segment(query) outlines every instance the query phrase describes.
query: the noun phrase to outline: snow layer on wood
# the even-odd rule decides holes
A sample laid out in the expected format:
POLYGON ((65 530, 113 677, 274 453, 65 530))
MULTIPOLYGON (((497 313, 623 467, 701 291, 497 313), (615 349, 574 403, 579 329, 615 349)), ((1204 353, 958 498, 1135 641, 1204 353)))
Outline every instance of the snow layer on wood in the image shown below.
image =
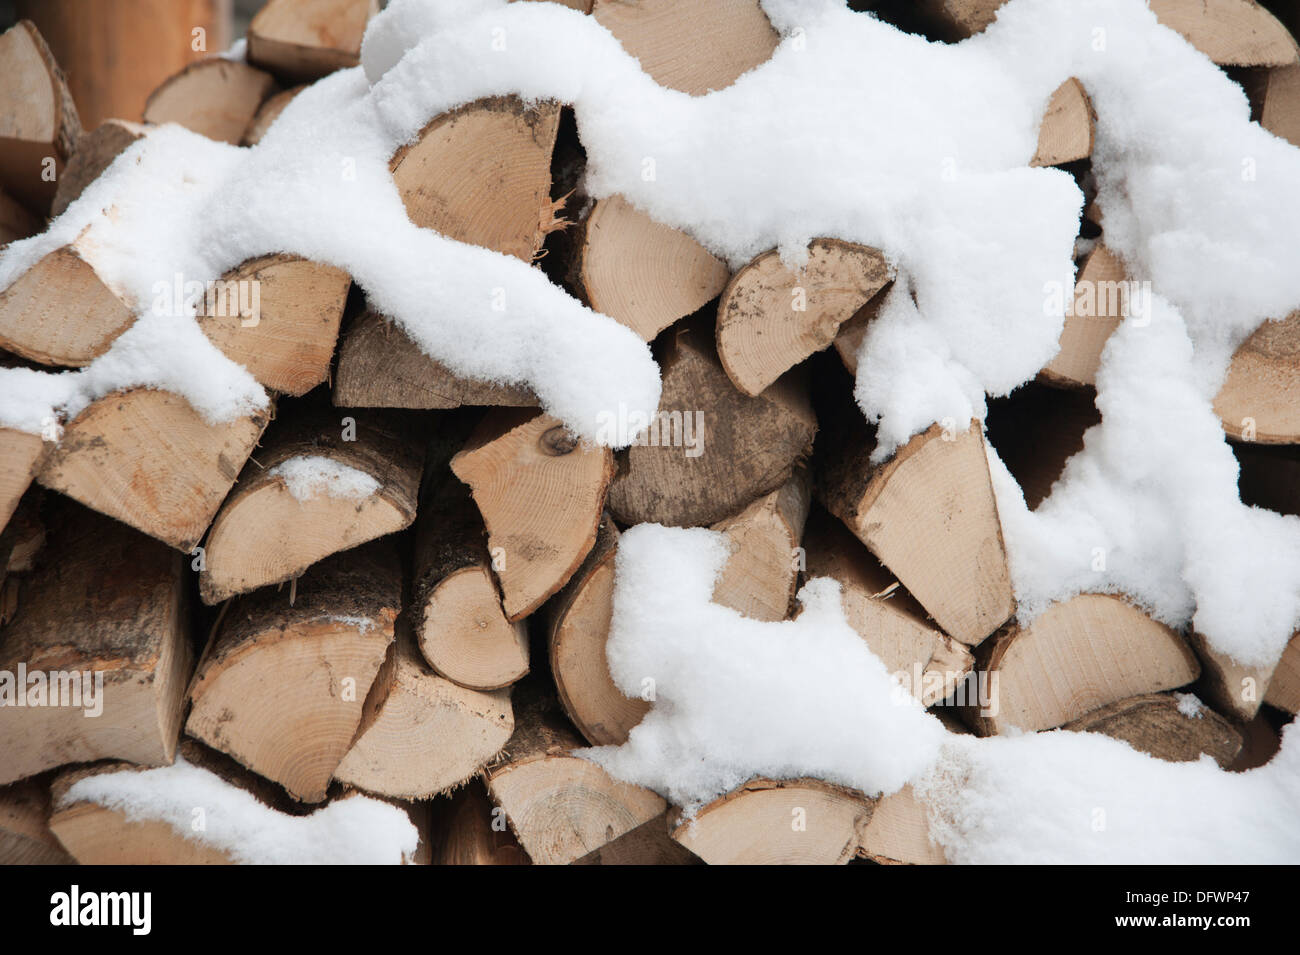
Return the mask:
POLYGON ((608 655, 611 675, 626 695, 641 696, 653 689, 652 708, 621 747, 599 747, 582 751, 617 777, 655 789, 676 803, 693 809, 753 776, 818 777, 875 794, 890 794, 909 781, 930 810, 933 835, 952 862, 1162 862, 1290 862, 1300 853, 1295 807, 1300 800, 1300 729, 1288 728, 1280 752, 1269 765, 1243 774, 1225 773, 1207 756, 1197 763, 1166 763, 1098 734, 1059 731, 983 739, 950 733, 890 676, 844 619, 836 581, 814 578, 799 592, 803 610, 792 622, 757 622, 711 602, 712 583, 727 559, 726 538, 718 532, 640 524, 620 537, 608 655))
POLYGON ((298 455, 287 459, 274 467, 268 472, 268 476, 278 476, 283 480, 289 493, 301 503, 323 495, 331 497, 359 500, 370 497, 380 489, 380 482, 369 474, 326 457, 311 455, 298 455))
POLYGON ((73 784, 65 795, 62 806, 85 800, 123 813, 129 821, 164 821, 185 838, 211 845, 242 864, 398 864, 414 855, 419 833, 401 808, 361 795, 338 800, 306 816, 289 816, 265 805, 249 793, 178 757, 174 765, 142 771, 126 770, 86 777, 73 784), (203 827, 195 829, 196 809, 203 809, 203 827))

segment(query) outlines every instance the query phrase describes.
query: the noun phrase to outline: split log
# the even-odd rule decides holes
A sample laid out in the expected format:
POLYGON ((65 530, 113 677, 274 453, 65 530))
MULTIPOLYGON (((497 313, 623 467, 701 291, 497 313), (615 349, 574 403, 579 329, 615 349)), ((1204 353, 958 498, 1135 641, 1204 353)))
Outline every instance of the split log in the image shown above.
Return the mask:
POLYGON ((697 96, 730 86, 740 75, 769 60, 780 40, 757 0, 698 0, 686 5, 670 0, 641 0, 635 4, 619 0, 595 0, 591 15, 617 38, 627 52, 638 59, 643 70, 659 84, 697 96))
POLYGON ((40 468, 47 446, 41 435, 9 428, 0 427, 0 530, 6 528, 20 501, 40 468))
POLYGON ((1263 77, 1259 123, 1265 129, 1295 145, 1300 145, 1300 64, 1268 69, 1263 77))
POLYGON ((1036 151, 1030 162, 1030 166, 1056 166, 1090 157, 1095 143, 1095 115, 1089 98, 1081 83, 1076 78, 1069 78, 1054 91, 1050 99, 1040 127, 1036 151))
POLYGON ((300 81, 311 81, 338 70, 358 65, 362 38, 369 20, 378 13, 379 0, 269 0, 252 19, 248 29, 248 60, 280 76, 300 81))
POLYGON ((145 134, 146 128, 141 124, 110 118, 94 129, 81 134, 71 158, 59 179, 50 213, 51 217, 58 216, 83 193, 86 187, 100 176, 123 151, 145 134))
POLYGON ((1118 700, 1192 684, 1200 672, 1196 657, 1181 636, 1116 596, 1084 594, 1053 605, 1027 626, 1012 623, 978 648, 976 669, 985 699, 967 700, 961 711, 963 718, 979 736, 1002 734, 1013 728, 1029 732, 1058 727, 1118 700))
POLYGON ((805 467, 799 466, 785 485, 755 501, 738 514, 714 525, 713 529, 727 534, 731 554, 714 588, 713 602, 729 607, 752 619, 770 621, 787 620, 793 604, 797 582, 800 544, 811 501, 811 475, 805 467))
POLYGON ((0 186, 35 213, 42 214, 48 209, 55 193, 58 178, 74 150, 81 131, 77 111, 63 74, 40 33, 30 21, 22 20, 0 36, 0 72, 7 79, 0 96, 0 186))
POLYGON ((1293 715, 1300 714, 1300 634, 1291 638, 1275 670, 1265 695, 1265 702, 1293 715))
POLYGON ((415 519, 421 468, 421 452, 406 421, 387 421, 378 417, 342 419, 309 412, 271 430, 257 459, 246 465, 239 482, 211 524, 200 579, 202 601, 215 605, 231 596, 295 578, 322 558, 408 527, 415 519), (334 472, 342 475, 338 488, 329 479, 334 472), (357 486, 342 486, 349 480, 357 486))
POLYGON ((449 409, 467 405, 534 407, 539 403, 530 389, 469 379, 455 374, 445 365, 428 356, 406 333, 383 316, 368 309, 353 321, 341 344, 332 401, 339 407, 374 407, 420 409, 449 409))
POLYGON ((351 282, 347 272, 291 255, 277 254, 250 259, 224 275, 203 302, 198 317, 201 330, 225 355, 246 368, 263 386, 288 395, 301 395, 327 380, 351 282), (251 314, 244 314, 249 301, 255 303, 251 314))
POLYGON ((702 865, 704 861, 680 843, 672 839, 669 832, 669 810, 657 816, 571 863, 575 865, 702 865))
POLYGON ((678 822, 671 831, 672 838, 710 864, 741 865, 812 865, 845 864, 854 857, 873 812, 874 801, 854 790, 813 779, 777 780, 757 778, 701 808, 694 819, 678 822))
MULTIPOLYGON (((542 103, 525 108, 519 97, 501 97, 477 101, 432 119, 415 142, 398 150, 390 161, 390 170, 411 222, 459 241, 478 245, 531 262, 540 251, 548 233, 562 225, 550 196, 552 155, 561 111, 556 103, 542 103)), ((340 351, 335 404, 350 407, 449 408, 465 404, 534 406, 537 400, 527 389, 465 379, 425 354, 404 332, 369 310, 351 326, 340 351)))
POLYGON ((113 341, 135 321, 135 315, 122 299, 101 280, 83 247, 84 238, 46 255, 0 293, 0 347, 32 361, 47 365, 84 366, 109 349, 113 341))
POLYGON ((1136 750, 1169 762, 1193 762, 1208 754, 1225 770, 1232 764, 1242 747, 1242 738, 1233 725, 1217 713, 1190 697, 1182 701, 1175 694, 1153 693, 1121 700, 1093 711, 1062 726, 1063 730, 1077 732, 1097 732, 1128 743, 1136 750))
POLYGON ((559 122, 560 106, 549 101, 526 107, 518 97, 497 97, 476 101, 436 117, 420 132, 416 141, 399 149, 390 160, 390 170, 411 222, 457 240, 493 249, 529 262, 534 259, 549 232, 562 225, 556 218, 557 203, 551 202, 551 160, 559 122))
POLYGON ((432 865, 529 865, 530 860, 511 832, 502 811, 493 806, 481 781, 475 780, 434 803, 433 835, 434 839, 432 865))
POLYGON ((35 235, 43 229, 42 222, 15 199, 0 189, 0 249, 12 242, 35 235))
POLYGON ((696 312, 721 293, 731 276, 727 265, 684 232, 654 220, 618 194, 595 202, 582 220, 574 240, 576 250, 568 282, 587 306, 620 322, 648 341, 678 320, 696 312))
POLYGON ((1214 402, 1214 409, 1228 435, 1240 440, 1264 444, 1300 444, 1300 408, 1295 399, 1300 383, 1300 309, 1280 321, 1264 322, 1234 353, 1224 382, 1214 402))
POLYGON ((1249 666, 1241 664, 1228 654, 1213 647, 1204 635, 1192 632, 1189 642, 1200 661, 1200 680, 1194 689, 1197 694, 1214 708, 1239 722, 1247 722, 1255 716, 1266 696, 1274 670, 1272 666, 1249 666))
POLYGON ((394 638, 394 622, 400 608, 401 570, 391 541, 378 541, 333 557, 308 570, 293 588, 265 589, 241 597, 222 615, 188 692, 192 703, 186 733, 229 755, 254 772, 283 786, 294 798, 308 803, 324 800, 327 786, 352 743, 363 718, 363 703, 394 638))
POLYGON ((1150 7, 1162 24, 1180 33, 1194 46, 1220 66, 1269 67, 1286 65, 1300 60, 1300 51, 1294 38, 1269 10, 1253 0, 1150 0, 1150 7))
POLYGON ((1127 279, 1123 263, 1103 245, 1098 244, 1085 258, 1080 266, 1074 292, 1072 313, 1066 315, 1058 353, 1041 371, 1040 376, 1045 382, 1065 386, 1094 385, 1102 351, 1108 339, 1121 322, 1125 306, 1123 286, 1127 279))
POLYGON ((666 802, 648 789, 616 780, 595 764, 570 753, 582 743, 562 715, 556 699, 538 679, 522 682, 515 694, 516 730, 504 749, 508 759, 487 771, 488 792, 505 814, 507 822, 534 864, 569 864, 667 811, 666 802))
POLYGON ((886 298, 889 286, 885 287, 862 307, 859 311, 840 327, 833 343, 837 353, 846 370, 856 378, 859 353, 869 324, 875 317, 886 298))
MULTIPOLYGON (((1276 66, 1296 62, 1298 56, 1296 42, 1273 14, 1253 0, 1150 0, 1150 7, 1162 24, 1178 32, 1217 64, 1239 66, 1276 66)), ((961 39, 981 32, 994 20, 997 10, 1005 0, 922 0, 922 7, 951 39, 961 39)))
POLYGON ((807 265, 796 271, 784 266, 776 249, 759 256, 733 276, 718 304, 717 349, 724 370, 738 389, 749 396, 756 396, 792 367, 832 344, 842 326, 892 279, 892 270, 881 253, 874 249, 833 239, 816 239, 809 245, 807 265))
POLYGON ((449 455, 430 453, 416 527, 412 618, 421 654, 439 675, 470 690, 497 690, 517 681, 529 672, 529 646, 526 625, 507 620, 493 572, 483 522, 465 485, 449 473, 449 455))
POLYGON ((66 426, 60 443, 50 451, 37 478, 39 483, 187 552, 199 542, 267 424, 263 414, 239 418, 226 424, 210 425, 182 397, 160 390, 140 388, 110 394, 92 403, 66 426))
POLYGON ((270 127, 293 99, 307 87, 304 85, 298 85, 276 93, 265 100, 259 108, 246 129, 240 144, 244 146, 252 146, 259 143, 270 127))
POLYGON ((161 765, 172 761, 181 724, 185 686, 193 661, 189 643, 182 555, 107 518, 68 504, 55 515, 42 571, 23 578, 19 612, 0 637, 0 785, 66 763, 116 758, 147 765, 161 765))
POLYGON ((212 140, 238 145, 263 101, 275 91, 275 80, 271 75, 246 63, 216 57, 194 62, 166 81, 148 97, 143 114, 145 122, 153 124, 175 123, 212 140))
POLYGON ((18 16, 32 20, 46 39, 59 62, 69 65, 69 86, 83 122, 90 129, 114 117, 139 122, 149 93, 187 64, 227 48, 231 42, 230 0, 169 0, 165 3, 119 0, 17 0, 18 16))
POLYGON ((613 471, 613 456, 608 448, 583 447, 556 419, 546 415, 510 409, 489 412, 464 449, 451 460, 452 471, 470 487, 487 529, 507 619, 514 622, 528 615, 565 585, 593 546, 613 471))
POLYGON ((34 569, 37 557, 44 545, 46 538, 46 528, 40 512, 43 495, 38 487, 31 493, 23 496, 8 522, 0 533, 0 569, 0 578, 7 574, 26 573, 34 569))
POLYGON ((796 463, 809 454, 817 425, 802 378, 796 369, 753 398, 737 392, 721 365, 709 332, 697 323, 671 336, 661 362, 663 386, 659 412, 648 422, 649 428, 629 448, 610 489, 609 510, 622 524, 654 522, 672 526, 710 525, 724 519, 789 481, 796 463))
POLYGON ((947 861, 943 849, 930 840, 928 807, 917 797, 911 785, 905 785, 898 791, 877 800, 869 821, 862 835, 858 851, 860 855, 878 864, 891 865, 945 865, 947 861))
POLYGON ((612 613, 618 531, 612 519, 606 514, 599 525, 597 540, 580 568, 547 609, 550 666, 561 705, 578 730, 593 745, 620 744, 626 741, 629 732, 649 710, 649 702, 626 697, 614 683, 609 671, 606 650, 612 613))
POLYGON ((824 422, 814 459, 816 483, 821 502, 874 553, 950 637, 973 647, 1011 617, 1015 605, 980 422, 974 420, 963 433, 936 425, 911 439, 884 464, 874 465, 869 461, 876 437, 856 407, 843 401, 818 411, 824 422))
POLYGON ((812 518, 807 534, 807 577, 832 577, 840 583, 842 606, 847 620, 891 673, 904 675, 906 686, 927 708, 949 697, 972 670, 974 659, 971 651, 936 628, 921 606, 841 523, 820 510, 812 518))
POLYGON ((335 779, 364 791, 397 799, 426 799, 467 782, 500 751, 515 729, 508 690, 482 692, 464 688, 435 674, 421 657, 406 619, 397 623, 397 636, 371 686, 355 737, 333 774, 335 779))
POLYGON ((62 865, 75 864, 75 860, 63 847, 49 827, 50 813, 50 796, 48 782, 27 780, 0 788, 0 865, 62 865))

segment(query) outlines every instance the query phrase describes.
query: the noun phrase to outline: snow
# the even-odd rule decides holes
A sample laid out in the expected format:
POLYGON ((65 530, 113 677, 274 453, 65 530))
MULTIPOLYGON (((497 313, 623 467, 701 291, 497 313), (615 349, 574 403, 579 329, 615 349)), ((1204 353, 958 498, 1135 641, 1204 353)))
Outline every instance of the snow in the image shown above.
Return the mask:
POLYGON ((1058 731, 985 738, 950 733, 909 694, 896 692, 884 665, 849 626, 840 607, 838 583, 828 578, 810 580, 800 592, 800 615, 786 622, 758 622, 711 602, 712 583, 726 561, 726 537, 720 532, 639 524, 620 537, 608 654, 611 676, 632 697, 653 686, 652 708, 623 745, 578 751, 620 779, 650 787, 690 811, 756 775, 820 778, 884 796, 910 782, 930 813, 932 835, 953 863, 1088 863, 1291 862, 1300 851, 1294 808, 1300 798, 1300 729, 1288 727, 1279 754, 1267 766, 1241 774, 1223 772, 1208 756, 1196 763, 1165 763, 1100 734, 1058 731))
POLYGON ((1198 697, 1191 693, 1174 693, 1179 712, 1189 719, 1198 719, 1203 718, 1206 707, 1198 697))
POLYGON ((359 500, 365 499, 380 491, 380 482, 370 474, 323 456, 311 455, 295 455, 270 469, 267 476, 281 478, 290 494, 301 503, 323 496, 359 500))
POLYGON ((91 775, 71 785, 60 805, 88 801, 123 813, 129 821, 163 821, 184 837, 222 851, 241 864, 397 864, 412 857, 418 844, 418 832, 402 809, 371 797, 357 796, 336 800, 306 816, 290 816, 272 809, 247 792, 178 756, 174 765, 141 771, 129 770, 91 775))

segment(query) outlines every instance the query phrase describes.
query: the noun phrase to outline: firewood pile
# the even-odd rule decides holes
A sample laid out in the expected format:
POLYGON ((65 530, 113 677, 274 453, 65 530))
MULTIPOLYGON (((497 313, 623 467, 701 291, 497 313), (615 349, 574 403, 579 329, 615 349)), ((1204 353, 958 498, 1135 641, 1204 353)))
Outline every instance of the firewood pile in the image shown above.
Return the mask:
MULTIPOLYGON (((437 864, 944 863, 910 787, 878 799, 822 779, 752 779, 688 817, 655 791, 614 778, 580 750, 623 743, 655 700, 624 693, 606 663, 620 535, 639 523, 721 530, 732 547, 712 600, 758 622, 791 620, 799 587, 814 576, 838 580, 846 619, 891 672, 908 673, 911 692, 955 732, 987 736, 1061 728, 1109 735, 1166 761, 1212 760, 1234 770, 1265 764, 1278 747, 1278 727, 1300 709, 1300 641, 1294 639, 1275 670, 1242 667, 1195 633, 1178 633, 1117 594, 1083 593, 1020 625, 987 450, 992 444, 1035 508, 1100 416, 1091 399, 1103 348, 1120 321, 1116 302, 1092 295, 1126 278, 1095 202, 1082 216, 1077 296, 1056 356, 1033 383, 990 403, 987 421, 938 423, 877 462, 875 433, 853 401, 859 345, 897 276, 884 250, 815 237, 799 269, 769 250, 738 269, 621 197, 585 195, 583 138, 566 104, 501 95, 439 114, 389 160, 390 175, 413 224, 520 260, 651 344, 662 373, 662 400, 647 437, 620 451, 577 439, 527 386, 470 379, 428 355, 337 267, 286 251, 250 258, 212 284, 196 321, 203 335, 274 397, 266 410, 214 424, 176 392, 144 386, 111 392, 38 427, 0 429, 0 862, 231 863, 241 832, 206 838, 225 823, 199 804, 150 819, 92 795, 94 778, 186 763, 287 821, 366 799, 400 810, 419 835, 406 861, 437 864), (1188 719, 1186 692, 1207 705, 1188 719)), ((255 147, 298 94, 357 62, 375 0, 269 0, 251 23, 243 56, 198 58, 154 89, 141 113, 82 128, 67 81, 83 64, 57 62, 36 24, 20 20, 0 41, 0 246, 41 233, 155 125, 172 123, 235 148, 255 147)), ((695 96, 725 87, 772 56, 780 38, 754 0, 563 0, 607 28, 658 84, 695 96)), ((36 262, 0 293, 0 364, 9 369, 82 370, 107 353, 141 308, 96 272, 97 247, 84 233, 36 262)), ((1300 445, 1300 311, 1259 331, 1238 350, 1215 407, 1241 463, 1243 500, 1295 514, 1295 446, 1300 445)), ((1151 0, 1155 12, 1244 85, 1262 126, 1300 146, 1300 61, 1294 36, 1263 7, 1243 0, 1151 0)), ((1085 86, 1071 79, 1052 96, 1030 164, 1063 168, 1087 188, 1095 118, 1085 86)), ((998 2, 925 3, 909 14, 951 40, 981 31, 998 2)))

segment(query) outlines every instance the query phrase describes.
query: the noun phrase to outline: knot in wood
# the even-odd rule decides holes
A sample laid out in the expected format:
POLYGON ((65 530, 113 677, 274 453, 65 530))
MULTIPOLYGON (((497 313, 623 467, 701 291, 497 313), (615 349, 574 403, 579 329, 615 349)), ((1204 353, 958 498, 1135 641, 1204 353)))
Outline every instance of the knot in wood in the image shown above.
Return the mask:
POLYGON ((569 454, 577 447, 578 439, 563 426, 557 426, 548 430, 541 436, 539 443, 543 451, 552 456, 561 456, 569 454))

